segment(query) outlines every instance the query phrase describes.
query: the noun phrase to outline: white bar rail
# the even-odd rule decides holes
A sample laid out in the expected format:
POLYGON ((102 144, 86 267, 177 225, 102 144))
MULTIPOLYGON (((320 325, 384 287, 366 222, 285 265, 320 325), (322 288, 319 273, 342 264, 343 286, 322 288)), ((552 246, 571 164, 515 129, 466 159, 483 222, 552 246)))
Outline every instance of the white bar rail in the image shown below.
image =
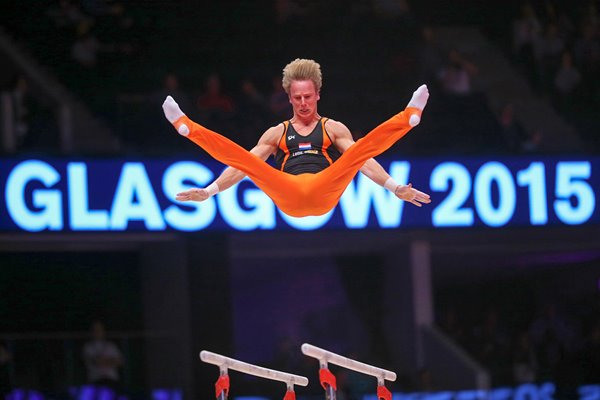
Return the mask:
POLYGON ((289 386, 292 385, 308 386, 308 379, 305 377, 266 368, 244 362, 204 350, 200 352, 200 359, 204 362, 218 366, 222 369, 230 369, 247 374, 273 380, 284 382, 289 386))
POLYGON ((373 366, 341 356, 337 354, 306 343, 301 346, 302 353, 308 356, 318 359, 319 361, 333 364, 352 370, 365 374, 373 376, 381 380, 395 381, 397 376, 394 372, 373 366))

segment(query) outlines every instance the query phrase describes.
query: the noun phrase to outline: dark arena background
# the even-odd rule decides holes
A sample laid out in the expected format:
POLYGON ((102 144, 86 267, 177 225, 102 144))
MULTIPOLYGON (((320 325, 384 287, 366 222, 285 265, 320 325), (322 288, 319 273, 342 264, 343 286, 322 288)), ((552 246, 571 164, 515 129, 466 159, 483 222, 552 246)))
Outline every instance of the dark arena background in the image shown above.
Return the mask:
MULTIPOLYGON (((319 362, 301 353, 303 342, 397 373, 397 380, 385 383, 395 399, 600 399, 600 11, 598 1, 282 0, 235 1, 97 0, 19 0, 0 4, 0 397, 9 400, 181 400, 213 398, 220 368, 200 361, 199 351, 206 350, 252 364, 307 377, 309 385, 294 387, 298 399, 326 398, 319 381, 319 362), (189 187, 206 187, 225 167, 178 133, 165 120, 160 104, 171 94, 191 118, 250 149, 267 128, 291 117, 291 106, 281 87, 281 69, 295 58, 315 59, 324 71, 319 113, 346 123, 356 140, 404 107, 417 87, 426 82, 431 95, 420 125, 377 159, 398 183, 409 183, 431 195, 432 203, 418 209, 358 174, 333 211, 321 217, 291 218, 279 211, 248 179, 202 203, 179 203, 174 194, 189 187), (105 346, 106 359, 93 361, 94 346, 105 346)), ((286 393, 284 384, 232 371, 229 396, 236 399, 279 399, 286 393)), ((377 399, 377 379, 331 364, 340 400, 377 399)))

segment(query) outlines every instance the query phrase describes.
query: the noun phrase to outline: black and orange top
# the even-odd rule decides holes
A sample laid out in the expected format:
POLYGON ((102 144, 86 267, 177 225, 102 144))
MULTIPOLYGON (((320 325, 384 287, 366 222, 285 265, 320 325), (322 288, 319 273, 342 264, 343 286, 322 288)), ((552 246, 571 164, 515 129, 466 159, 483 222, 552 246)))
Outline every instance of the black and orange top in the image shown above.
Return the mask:
POLYGON ((278 143, 278 147, 274 157, 276 166, 279 170, 296 175, 304 173, 316 173, 321 171, 329 166, 340 157, 341 153, 333 144, 331 139, 325 128, 326 118, 321 118, 310 134, 305 136, 298 134, 289 120, 284 122, 284 131, 278 143))

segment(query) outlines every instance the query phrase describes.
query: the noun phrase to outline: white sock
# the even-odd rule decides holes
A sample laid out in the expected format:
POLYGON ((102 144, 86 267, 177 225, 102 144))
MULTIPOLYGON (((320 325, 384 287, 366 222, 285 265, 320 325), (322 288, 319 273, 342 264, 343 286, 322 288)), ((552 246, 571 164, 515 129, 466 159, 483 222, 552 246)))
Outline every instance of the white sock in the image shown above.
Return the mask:
MULTIPOLYGON (((173 123, 183 116, 185 115, 181 110, 179 106, 171 96, 167 96, 162 106, 165 116, 170 123, 173 123)), ((187 136, 190 132, 188 127, 184 123, 179 127, 178 132, 182 135, 187 136)))
POLYGON ((165 116, 170 123, 173 123, 185 114, 181 110, 179 106, 171 96, 167 96, 162 106, 165 116))
POLYGON ((408 107, 413 107, 422 110, 424 109, 428 99, 429 95, 428 89, 425 83, 415 90, 412 97, 407 106, 408 107))
MULTIPOLYGON (((407 107, 411 107, 416 108, 420 110, 423 110, 427 102, 429 95, 428 89, 426 85, 421 85, 413 94, 413 95, 407 106, 407 107)), ((409 124, 414 127, 420 123, 420 115, 412 114, 409 119, 409 124)))

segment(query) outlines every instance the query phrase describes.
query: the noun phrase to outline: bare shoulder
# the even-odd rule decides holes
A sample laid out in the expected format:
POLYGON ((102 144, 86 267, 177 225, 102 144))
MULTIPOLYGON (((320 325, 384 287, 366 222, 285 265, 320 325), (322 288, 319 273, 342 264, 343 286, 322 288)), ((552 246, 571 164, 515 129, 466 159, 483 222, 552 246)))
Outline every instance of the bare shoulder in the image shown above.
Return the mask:
POLYGON ((276 145, 281 137, 283 133, 285 128, 283 122, 276 125, 267 129, 260 138, 259 143, 266 144, 276 145))
POLYGON ((351 135, 351 133, 347 126, 343 123, 339 121, 331 119, 328 119, 325 124, 326 131, 335 142, 335 138, 343 138, 351 135))
POLYGON ((260 138, 257 144, 250 152, 256 155, 265 160, 271 155, 275 153, 280 139, 284 131, 284 127, 283 122, 266 130, 260 138))

